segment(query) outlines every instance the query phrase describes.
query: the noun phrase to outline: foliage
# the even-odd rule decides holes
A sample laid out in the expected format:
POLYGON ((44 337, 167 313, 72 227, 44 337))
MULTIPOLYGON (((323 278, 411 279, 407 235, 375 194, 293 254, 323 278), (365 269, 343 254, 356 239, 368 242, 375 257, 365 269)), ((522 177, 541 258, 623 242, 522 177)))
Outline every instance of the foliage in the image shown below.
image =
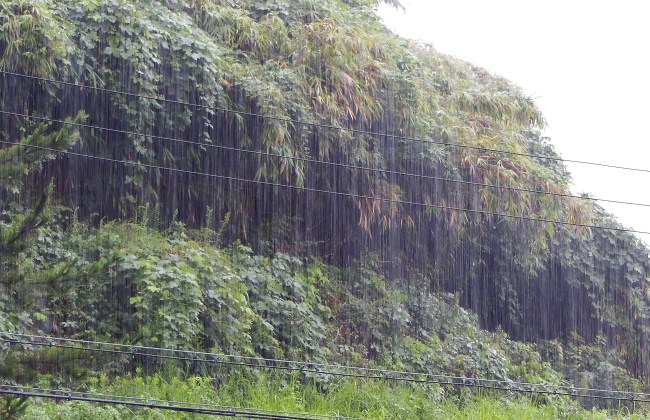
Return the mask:
POLYGON ((4 420, 8 420, 20 418, 26 411, 28 407, 28 401, 27 397, 16 397, 9 395, 5 395, 0 402, 0 418, 4 420))
MULTIPOLYGON (((37 238, 38 248, 24 255, 36 273, 69 260, 75 262, 44 289, 34 289, 37 280, 27 274, 23 285, 17 286, 13 311, 27 313, 29 317, 19 328, 90 339, 103 338, 110 341, 299 360, 371 363, 380 367, 502 379, 560 383, 560 376, 541 360, 534 347, 512 342, 504 332, 493 333, 481 329, 477 316, 460 307, 455 297, 426 292, 415 284, 411 291, 393 289, 373 265, 358 269, 341 269, 315 261, 308 263, 280 252, 272 258, 252 255, 250 249, 238 244, 223 250, 190 238, 198 233, 178 225, 164 234, 135 223, 109 223, 95 230, 75 221, 70 229, 62 230, 55 224, 41 229, 37 238)), ((59 224, 66 225, 69 221, 59 215, 59 224)), ((41 364, 47 370, 49 355, 41 364)))
MULTIPOLYGON (((0 115, 0 140, 16 145, 0 148, 0 327, 72 337, 318 361, 356 362, 377 366, 546 382, 605 383, 637 389, 650 378, 648 248, 628 233, 579 227, 590 223, 621 228, 602 208, 569 194, 570 176, 541 132, 545 122, 533 100, 507 81, 474 66, 388 32, 375 13, 378 0, 194 0, 190 1, 64 0, 9 0, 0 5, 0 69, 65 80, 67 85, 3 74, 0 106, 14 115, 0 115), (58 120, 77 114, 58 130, 18 117, 21 113, 58 120), (564 350, 556 360, 545 349, 549 342, 564 350), (50 195, 61 205, 55 215, 47 208, 50 195), (49 159, 74 146, 74 153, 49 159), (235 243, 226 250, 215 245, 235 243)), ((45 353, 42 371, 47 373, 52 355, 45 353)), ((67 383, 60 372, 51 379, 67 383)))
MULTIPOLYGON (((204 240, 206 232, 188 230, 180 224, 163 233, 148 228, 144 219, 137 223, 108 223, 95 230, 79 222, 68 222, 63 211, 50 226, 39 229, 38 246, 26 254, 37 272, 64 259, 75 261, 74 268, 58 276, 46 290, 35 289, 28 275, 24 289, 15 294, 23 299, 13 301, 12 311, 28 313, 20 329, 83 338, 277 358, 360 364, 383 368, 536 383, 590 385, 606 383, 614 388, 642 390, 641 384, 630 377, 605 343, 599 350, 576 342, 562 350, 549 352, 544 345, 540 356, 535 346, 512 341, 503 331, 489 332, 480 327, 478 316, 460 307, 457 296, 434 294, 421 287, 430 281, 425 278, 410 289, 396 290, 380 273, 381 264, 364 257, 367 265, 343 269, 278 253, 272 258, 252 255, 251 250, 239 244, 220 250, 204 240)), ((218 383, 228 383, 230 377, 247 377, 248 373, 204 370, 187 365, 123 357, 115 358, 89 357, 83 351, 50 349, 6 353, 0 368, 0 376, 25 383, 40 381, 45 387, 59 384, 74 387, 99 374, 127 375, 140 365, 149 370, 171 371, 179 379, 194 371, 219 376, 218 383)), ((316 378, 315 384, 329 392, 338 385, 328 378, 316 378)), ((558 405, 554 397, 539 401, 558 405)), ((451 389, 446 396, 456 395, 451 389)))
MULTIPOLYGON (((130 394, 154 398, 246 408, 253 407, 261 409, 311 413, 373 419, 392 419, 399 418, 420 419, 437 418, 460 419, 492 418, 517 419, 591 418, 595 419, 642 418, 642 414, 623 415, 605 411, 587 411, 559 401, 554 405, 540 405, 533 399, 525 397, 513 397, 507 400, 498 399, 488 393, 463 400, 444 398, 444 389, 437 387, 413 387, 401 385, 392 386, 383 382, 340 380, 325 393, 320 392, 314 385, 263 375, 257 379, 249 378, 234 379, 218 388, 209 379, 191 378, 185 381, 157 376, 137 376, 118 378, 111 382, 101 378, 90 384, 90 391, 106 394, 123 395, 130 394)), ((118 406, 95 405, 84 402, 69 402, 57 403, 44 401, 29 406, 25 419, 47 419, 70 418, 88 419, 149 418, 178 418, 176 414, 164 410, 127 408, 118 406)))
POLYGON ((301 260, 280 254, 271 259, 251 256, 245 247, 236 247, 226 252, 192 240, 180 224, 164 235, 139 224, 108 224, 93 233, 79 223, 67 233, 50 227, 41 229, 38 239, 40 250, 27 256, 32 268, 38 270, 70 260, 75 261, 74 268, 59 276, 44 293, 26 291, 39 281, 28 276, 21 287, 22 307, 31 309, 36 301, 47 301, 47 305, 31 312, 35 325, 48 332, 54 331, 82 337, 105 336, 164 347, 211 348, 219 352, 247 354, 262 354, 274 357, 311 358, 322 360, 327 354, 324 342, 324 320, 330 311, 320 303, 317 286, 326 279, 316 265, 303 270, 301 260))
POLYGON ((0 7, 0 49, 3 53, 0 59, 0 69, 16 70, 39 76, 52 76, 56 71, 56 61, 61 57, 65 57, 71 53, 72 45, 69 38, 70 25, 61 18, 56 2, 45 0, 30 1, 18 0, 20 1, 4 2, 0 7))
MULTIPOLYGON (((12 310, 14 296, 10 292, 13 284, 23 281, 22 271, 26 268, 26 262, 22 257, 22 252, 32 244, 31 239, 34 233, 47 222, 50 216, 48 201, 52 193, 52 182, 41 191, 36 193, 35 203, 30 206, 28 200, 32 198, 23 191, 23 182, 30 172, 39 170, 43 162, 54 157, 56 153, 71 148, 79 139, 79 132, 74 126, 68 125, 58 130, 51 130, 44 124, 39 124, 27 135, 9 146, 0 149, 0 330, 5 331, 13 330, 17 324, 28 320, 27 314, 12 310)), ((31 275, 43 278, 55 278, 64 267, 64 265, 43 270, 31 270, 31 275)), ((80 111, 75 117, 65 120, 70 123, 78 123, 83 121, 86 115, 80 111)))
MULTIPOLYGON (((424 157, 425 175, 434 176, 446 171, 460 179, 470 178, 498 185, 529 188, 544 183, 544 165, 521 155, 504 156, 473 148, 452 153, 436 144, 440 141, 498 148, 521 153, 528 147, 525 132, 543 125, 543 118, 532 102, 507 82, 470 65, 442 55, 429 48, 398 39, 383 28, 371 8, 352 7, 339 1, 320 2, 270 1, 245 2, 203 1, 163 5, 112 0, 99 2, 72 2, 51 7, 50 14, 67 22, 72 48, 49 58, 50 64, 74 63, 60 72, 76 81, 148 95, 133 101, 119 95, 106 99, 92 92, 82 98, 65 88, 45 96, 61 96, 63 103, 86 109, 112 109, 111 118, 93 112, 92 122, 138 132, 148 131, 150 135, 194 139, 203 152, 214 152, 211 144, 248 146, 278 155, 281 159, 255 155, 240 155, 240 164, 229 175, 285 182, 300 186, 310 177, 314 186, 332 190, 327 172, 306 164, 304 158, 343 158, 347 162, 380 170, 408 171, 417 157, 424 157), (427 142, 413 146, 400 142, 381 146, 376 139, 335 128, 365 129, 381 125, 397 135, 421 137, 427 142), (252 110, 275 118, 250 118, 205 108, 186 110, 151 99, 161 94, 205 106, 216 104, 231 109, 252 110), (333 125, 335 129, 318 130, 288 121, 287 117, 333 125), (392 158, 383 150, 396 152, 392 158)), ((110 204, 100 197, 106 192, 90 188, 82 200, 95 203, 114 217, 133 213, 134 207, 157 200, 167 220, 178 209, 184 222, 196 224, 207 205, 215 208, 215 214, 232 213, 238 237, 255 230, 250 201, 241 196, 226 205, 218 199, 230 195, 226 184, 210 190, 199 176, 186 180, 192 200, 185 200, 176 192, 162 188, 170 178, 169 172, 147 176, 142 167, 129 167, 122 179, 110 179, 119 201, 110 204), (117 194, 119 182, 129 186, 123 194, 117 194), (214 196, 214 203, 198 197, 214 196)), ((139 162, 195 170, 203 166, 196 148, 161 141, 153 136, 127 135, 109 142, 104 138, 95 139, 95 153, 110 154, 139 162)), ((372 172, 350 169, 342 180, 362 178, 358 186, 348 181, 336 188, 355 194, 462 207, 475 201, 472 190, 455 197, 441 185, 417 189, 399 179, 377 178, 372 172)), ((354 197, 349 204, 350 221, 360 221, 358 229, 368 234, 410 223, 416 217, 411 208, 354 197)), ((504 202, 492 188, 479 191, 485 210, 535 214, 557 218, 564 215, 564 207, 534 194, 515 193, 504 202)), ((435 211, 441 223, 465 224, 455 213, 435 211)), ((53 105, 49 99, 31 111, 52 112, 53 105)), ((533 226, 528 233, 532 240, 544 235, 544 230, 533 226)), ((77 173, 87 175, 89 162, 78 161, 77 173)), ((560 193, 566 186, 564 182, 544 186, 560 193)), ((15 92, 31 91, 33 87, 20 82, 15 92)), ((292 194, 279 194, 285 202, 292 194)))
POLYGON ((329 281, 318 264, 305 267, 300 259, 279 253, 272 258, 264 258, 250 255, 251 250, 240 246, 231 250, 234 265, 247 286, 253 311, 261 316, 263 321, 255 325, 255 350, 266 356, 276 356, 281 355, 292 360, 306 356, 311 360, 325 361, 329 352, 326 341, 327 330, 325 321, 329 320, 330 310, 321 303, 320 288, 329 281))
POLYGON ((468 377, 484 377, 501 380, 517 380, 531 382, 559 383, 562 378, 549 364, 543 361, 535 347, 512 341, 503 331, 490 332, 481 328, 477 316, 459 306, 457 297, 451 294, 441 295, 428 292, 420 284, 412 285, 410 290, 391 290, 386 280, 368 267, 358 270, 346 270, 330 282, 329 299, 333 308, 334 316, 340 326, 335 337, 341 360, 349 360, 351 349, 357 350, 365 359, 376 359, 384 366, 399 370, 435 372, 468 377))
POLYGON ((578 387, 587 388, 614 389, 623 389, 633 392, 643 392, 643 383, 634 377, 623 367, 625 363, 615 349, 609 348, 605 337, 601 336, 597 337, 594 343, 586 343, 583 338, 574 333, 566 344, 555 340, 540 344, 540 351, 545 358, 551 361, 553 365, 578 387))
MULTIPOLYGON (((62 129, 46 133, 48 129, 47 125, 41 123, 27 137, 8 147, 0 149, 0 194, 0 208, 4 213, 4 220, 0 220, 0 253, 20 251, 22 240, 33 230, 44 224, 48 197, 52 193, 47 189, 40 194, 33 209, 27 210, 22 215, 9 207, 2 198, 6 197, 19 197, 20 189, 23 179, 32 171, 39 170, 44 160, 53 158, 56 152, 68 149, 79 140, 79 133, 73 125, 66 125, 62 129), (7 212, 13 210, 11 214, 7 212)), ((85 114, 81 111, 75 118, 66 120, 69 124, 77 124, 85 118, 85 114)))
POLYGON ((39 170, 44 161, 54 158, 57 151, 69 149, 79 140, 79 132, 73 125, 81 123, 86 119, 85 113, 80 112, 73 118, 68 118, 62 129, 47 133, 49 127, 45 124, 38 124, 30 134, 16 143, 8 147, 0 149, 0 163, 2 170, 0 174, 0 179, 3 183, 3 189, 10 188, 12 193, 18 194, 19 185, 30 172, 39 170))

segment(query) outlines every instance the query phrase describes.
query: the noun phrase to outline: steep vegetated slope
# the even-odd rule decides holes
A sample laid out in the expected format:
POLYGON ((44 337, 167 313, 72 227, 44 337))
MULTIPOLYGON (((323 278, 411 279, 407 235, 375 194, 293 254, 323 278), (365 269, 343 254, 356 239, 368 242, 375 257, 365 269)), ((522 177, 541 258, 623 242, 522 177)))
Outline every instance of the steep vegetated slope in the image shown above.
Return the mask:
POLYGON ((545 121, 533 102, 509 82, 476 67, 390 33, 375 14, 376 1, 306 0, 81 1, 11 0, 0 5, 1 100, 0 129, 0 244, 1 262, 0 325, 4 329, 202 349, 275 357, 367 363, 469 375, 561 381, 561 377, 540 361, 540 354, 574 384, 638 389, 648 378, 648 250, 630 233, 588 226, 621 227, 591 200, 569 195, 570 176, 546 139, 539 135, 545 121))

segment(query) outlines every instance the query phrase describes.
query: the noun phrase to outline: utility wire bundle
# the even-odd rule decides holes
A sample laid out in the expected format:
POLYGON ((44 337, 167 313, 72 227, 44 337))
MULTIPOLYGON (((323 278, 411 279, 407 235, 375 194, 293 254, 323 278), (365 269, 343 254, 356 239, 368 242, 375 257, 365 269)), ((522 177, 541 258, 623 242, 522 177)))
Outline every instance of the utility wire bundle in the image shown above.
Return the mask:
POLYGON ((636 402, 650 402, 650 394, 603 389, 585 388, 539 383, 531 383, 481 378, 475 378, 419 372, 400 371, 288 360, 262 358, 163 348, 51 337, 45 336, 0 332, 0 342, 12 345, 18 345, 23 348, 40 347, 62 348, 90 352, 102 353, 147 359, 161 359, 210 365, 238 366, 255 369, 297 372, 319 376, 328 376, 412 383, 446 385, 528 394, 566 396, 574 398, 581 398, 636 402))
MULTIPOLYGON (((50 336, 0 332, 0 343, 27 351, 42 348, 64 349, 92 354, 114 355, 129 359, 150 360, 160 365, 166 361, 185 363, 203 367, 227 367, 254 370, 271 370, 296 373, 317 377, 336 377, 474 388, 524 394, 565 396, 575 398, 650 403, 650 394, 605 389, 583 388, 551 384, 519 382, 477 377, 454 376, 438 373, 389 370, 226 354, 217 354, 157 347, 118 344, 99 341, 69 339, 50 336)), ((621 227, 550 219, 542 217, 441 204, 390 198, 359 193, 262 180, 255 177, 247 178, 209 171, 198 171, 96 154, 54 149, 37 145, 23 145, 22 147, 99 162, 139 168, 144 171, 163 171, 247 184, 275 187, 303 192, 359 199, 375 200, 380 202, 431 209, 449 210, 526 221, 601 230, 646 234, 650 233, 621 227)), ((40 77, 0 69, 5 76, 30 80, 137 99, 148 99, 176 105, 207 109, 211 111, 263 119, 276 120, 293 125, 302 125, 317 129, 346 131, 353 134, 424 144, 431 144, 450 149, 469 149, 505 155, 520 156, 544 160, 570 162, 629 171, 650 173, 650 170, 603 163, 581 161, 537 154, 516 152, 429 140, 277 117, 258 113, 205 105, 40 77)), ((49 398, 57 400, 73 400, 225 416, 270 419, 345 418, 202 404, 57 389, 45 389, 8 384, 0 385, 0 394, 49 398)), ((418 180, 422 182, 438 181, 446 184, 492 189, 498 192, 509 191, 554 197, 607 202, 650 208, 650 204, 596 198, 543 190, 496 185, 484 182, 432 175, 303 157, 293 157, 302 163, 418 180)), ((283 154, 249 148, 208 144, 176 137, 155 135, 100 125, 73 122, 21 112, 0 110, 0 114, 17 119, 61 125, 69 125, 99 133, 140 137, 159 142, 170 142, 190 147, 266 157, 283 161, 283 154)), ((15 142, 0 140, 0 145, 13 146, 15 142)), ((203 372, 216 372, 208 369, 203 372)))
POLYGON ((256 419, 279 420, 305 420, 310 419, 319 420, 338 419, 342 420, 351 419, 350 417, 336 416, 329 416, 310 413, 309 414, 283 411, 262 410, 253 408, 222 406, 211 404, 190 403, 182 401, 164 400, 153 398, 138 397, 107 394, 100 394, 92 392, 83 392, 55 389, 9 385, 0 385, 0 393, 22 397, 30 397, 51 399, 59 401, 81 401, 93 403, 116 405, 122 405, 131 407, 175 411, 175 412, 256 419))

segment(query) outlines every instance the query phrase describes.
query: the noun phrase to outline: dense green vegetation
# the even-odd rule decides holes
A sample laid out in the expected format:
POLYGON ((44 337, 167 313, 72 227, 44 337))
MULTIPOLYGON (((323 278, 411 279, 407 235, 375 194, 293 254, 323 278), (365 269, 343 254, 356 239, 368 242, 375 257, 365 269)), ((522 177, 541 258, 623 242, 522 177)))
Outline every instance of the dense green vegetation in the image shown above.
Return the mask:
MULTIPOLYGON (((378 383, 347 382, 335 385, 325 394, 315 388, 290 380, 288 384, 264 376, 256 380, 236 380, 216 392, 212 384, 200 378, 193 378, 187 381, 173 380, 169 381, 159 377, 130 377, 121 379, 113 384, 104 384, 101 379, 92 388, 105 393, 148 395, 155 398, 218 404, 223 406, 246 407, 262 407, 273 410, 314 413, 328 415, 345 415, 358 418, 413 419, 443 418, 448 419, 534 419, 579 418, 608 419, 624 418, 623 414, 614 414, 597 410, 580 410, 566 401, 556 400, 554 404, 539 404, 533 399, 518 397, 496 400, 486 395, 480 396, 464 395, 456 397, 445 396, 444 390, 438 388, 408 387, 401 386, 393 387, 378 383)), ((172 414, 159 410, 96 406, 82 402, 69 402, 62 404, 49 403, 30 406, 26 414, 26 419, 75 418, 83 419, 158 418, 176 418, 172 414)), ((642 418, 636 414, 628 418, 642 418)))
MULTIPOLYGON (((509 82, 476 67, 390 33, 375 14, 376 0, 164 0, 10 0, 0 4, 0 70, 35 76, 31 78, 4 73, 0 79, 0 229, 0 330, 244 355, 336 363, 506 380, 642 391, 650 379, 648 249, 628 232, 571 225, 621 226, 592 201, 569 195, 570 177, 560 161, 534 156, 556 156, 548 140, 540 136, 545 121, 533 102, 509 82)), ((522 401, 511 395, 487 394, 476 400, 471 393, 452 388, 395 386, 379 381, 334 383, 318 377, 248 378, 246 384, 181 364, 90 357, 81 350, 20 348, 1 341, 0 376, 6 382, 136 393, 182 397, 182 389, 198 386, 197 395, 211 402, 386 418, 448 416, 531 416, 588 415, 567 399, 544 398, 522 401)), ((28 407, 27 416, 130 416, 128 409, 96 407, 84 403, 40 404, 28 407)), ((22 410, 20 401, 5 401, 10 410, 22 410)), ((623 402, 608 408, 639 408, 623 402)))

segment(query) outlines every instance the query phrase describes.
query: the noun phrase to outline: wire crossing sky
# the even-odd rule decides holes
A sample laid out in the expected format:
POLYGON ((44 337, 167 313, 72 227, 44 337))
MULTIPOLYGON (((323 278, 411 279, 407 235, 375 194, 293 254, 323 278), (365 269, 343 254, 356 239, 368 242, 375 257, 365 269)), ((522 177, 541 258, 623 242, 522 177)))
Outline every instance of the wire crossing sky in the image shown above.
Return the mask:
POLYGON ((198 108, 208 109, 221 112, 275 120, 291 124, 307 125, 312 127, 345 131, 355 134, 364 134, 380 138, 387 138, 439 145, 447 147, 485 151, 498 153, 506 155, 521 156, 580 164, 634 172, 650 173, 650 169, 645 168, 624 166, 616 164, 563 158, 562 157, 525 153, 446 142, 437 141, 432 139, 415 138, 391 133, 383 133, 314 122, 304 121, 251 112, 206 105, 132 93, 118 90, 104 88, 57 80, 0 70, 1 74, 43 81, 80 88, 89 89, 132 97, 153 100, 198 108))
MULTIPOLYGON (((623 166, 647 167, 648 143, 646 98, 650 96, 650 82, 647 77, 650 55, 645 41, 650 38, 650 27, 644 22, 650 11, 649 3, 632 0, 614 1, 597 1, 577 0, 569 2, 552 0, 540 4, 510 0, 483 2, 479 0, 464 0, 449 2, 422 0, 404 0, 405 12, 386 6, 380 6, 380 13, 388 27, 405 37, 430 43, 438 50, 467 61, 510 79, 534 98, 548 122, 547 133, 561 155, 578 156, 587 161, 612 160, 623 166)), ((573 164, 567 160, 577 192, 585 192, 623 201, 646 193, 637 186, 650 184, 650 178, 573 164)), ((633 209, 611 203, 603 206, 616 215, 624 225, 643 230, 650 230, 650 218, 644 209, 633 209)), ((642 235, 646 243, 650 243, 650 237, 642 235)))
MULTIPOLYGON (((442 181, 453 183, 505 190, 560 197, 567 197, 585 200, 608 202, 633 206, 650 207, 648 203, 627 202, 589 196, 558 193, 550 191, 537 190, 475 182, 458 179, 445 178, 428 175, 376 168, 300 157, 291 157, 293 159, 307 163, 314 163, 326 165, 394 175, 400 175, 427 180, 442 181)), ((30 120, 70 125, 113 133, 117 133, 140 136, 163 141, 168 141, 196 146, 207 149, 218 149, 273 157, 282 159, 287 157, 281 154, 219 145, 215 144, 147 134, 145 133, 114 129, 83 123, 67 122, 63 120, 42 117, 0 110, 0 114, 10 115, 30 120)), ((505 151, 501 153, 510 153, 505 151)))
MULTIPOLYGON (((194 171, 132 161, 116 159, 68 151, 63 151, 35 145, 23 145, 24 148, 45 150, 53 153, 74 156, 144 168, 155 169, 179 173, 190 174, 205 177, 284 188, 308 192, 327 194, 348 197, 374 200, 382 202, 407 205, 432 209, 450 210, 520 220, 585 228, 644 234, 650 234, 650 232, 633 230, 620 227, 581 223, 575 223, 567 221, 540 218, 527 215, 521 215, 495 212, 486 210, 447 206, 433 203, 427 203, 388 198, 377 196, 371 196, 332 190, 326 190, 252 179, 241 178, 225 175, 194 171)), ((16 144, 0 140, 0 144, 11 146, 16 144)))
MULTIPOLYGON (((0 67, 0 123, 0 378, 0 394, 238 417, 302 420, 310 409, 331 416, 437 410, 447 404, 464 411, 456 396, 486 397, 499 404, 521 403, 570 410, 650 408, 650 294, 648 249, 634 234, 650 236, 650 229, 625 228, 598 203, 650 210, 644 195, 576 194, 566 164, 585 166, 604 172, 650 178, 650 167, 609 156, 592 159, 578 152, 565 160, 544 135, 545 119, 533 96, 501 77, 390 32, 368 3, 332 1, 167 2, 42 2, 42 9, 1 5, 0 46, 0 67), (24 41, 30 37, 50 47, 23 53, 24 41), (39 26, 29 26, 36 13, 39 26)), ((42 410, 75 409, 75 405, 41 401, 42 410)))

